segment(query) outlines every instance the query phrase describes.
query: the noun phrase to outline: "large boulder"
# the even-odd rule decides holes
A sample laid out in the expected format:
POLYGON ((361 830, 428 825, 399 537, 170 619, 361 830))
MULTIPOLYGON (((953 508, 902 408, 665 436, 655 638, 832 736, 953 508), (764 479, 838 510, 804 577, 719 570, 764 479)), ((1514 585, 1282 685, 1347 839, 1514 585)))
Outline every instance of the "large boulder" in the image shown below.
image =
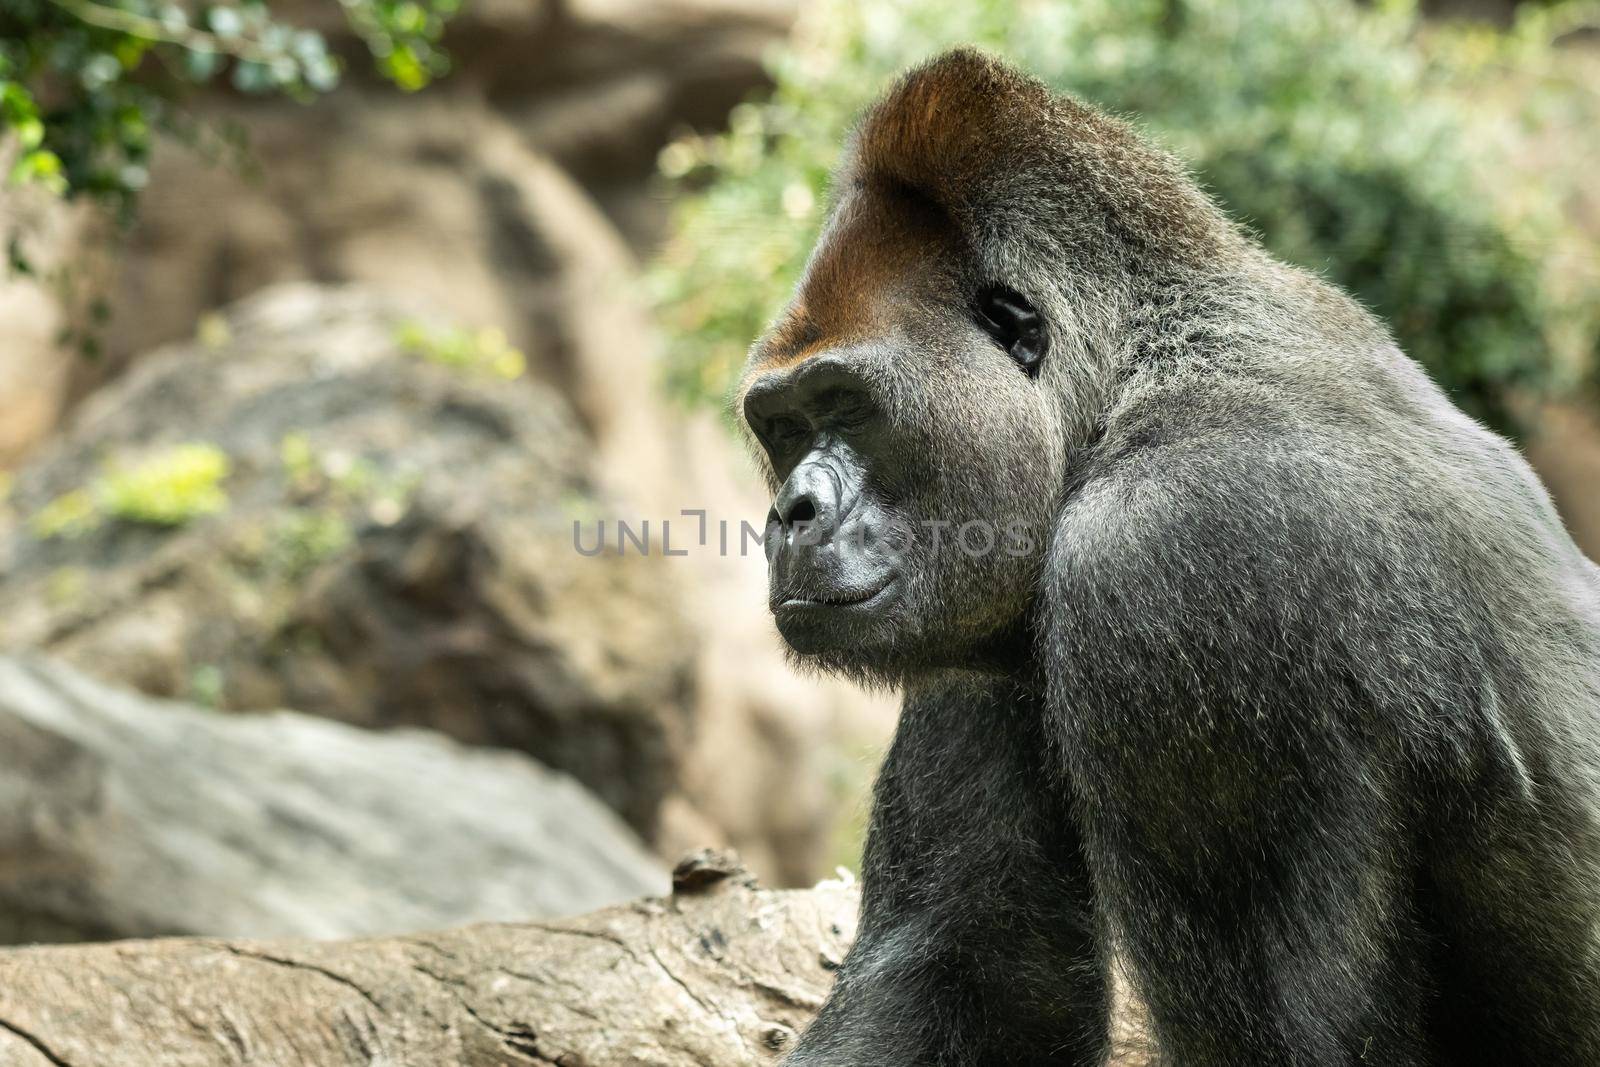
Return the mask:
POLYGON ((290 712, 234 716, 144 697, 94 681, 62 665, 0 657, 0 881, 0 942, 69 941, 190 934, 248 937, 347 937, 393 933, 473 922, 566 916, 666 889, 666 873, 615 815, 574 781, 519 754, 470 749, 418 730, 382 735, 290 712))
POLYGON ((580 779, 648 838, 654 835, 661 800, 676 787, 692 718, 695 633, 680 614, 675 577, 659 557, 610 550, 592 559, 575 552, 573 522, 596 515, 630 514, 595 485, 590 444, 561 398, 532 381, 506 379, 516 361, 488 338, 484 366, 471 365, 476 346, 390 301, 355 291, 295 286, 267 291, 206 326, 207 338, 153 354, 80 407, 67 430, 19 473, 0 530, 0 647, 41 651, 154 695, 184 697, 227 709, 296 708, 365 726, 426 725, 466 742, 516 748, 580 779))
POLYGON ((579 185, 487 108, 446 95, 416 98, 339 93, 310 110, 255 100, 228 104, 227 119, 248 128, 250 151, 271 164, 250 172, 217 165, 176 146, 162 145, 134 228, 128 237, 112 297, 104 358, 75 368, 76 389, 85 392, 152 348, 190 335, 201 316, 272 285, 294 282, 357 284, 393 292, 425 293, 430 306, 466 324, 500 328, 527 354, 530 371, 572 398, 586 423, 595 413, 574 363, 607 326, 582 314, 594 306, 597 290, 625 281, 632 264, 621 238, 579 185), (195 226, 197 211, 209 221, 195 226))

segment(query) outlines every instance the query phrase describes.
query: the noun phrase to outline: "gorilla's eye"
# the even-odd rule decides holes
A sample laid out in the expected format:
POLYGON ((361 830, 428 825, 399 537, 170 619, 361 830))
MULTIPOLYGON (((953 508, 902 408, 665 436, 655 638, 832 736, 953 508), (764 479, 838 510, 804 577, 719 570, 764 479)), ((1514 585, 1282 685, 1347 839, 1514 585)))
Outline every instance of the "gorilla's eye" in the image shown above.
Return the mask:
POLYGON ((1007 286, 996 284, 985 287, 977 295, 972 306, 976 321, 1019 365, 1031 377, 1037 376, 1048 346, 1048 340, 1043 319, 1024 297, 1007 286))
POLYGON ((869 396, 863 391, 855 389, 834 389, 818 398, 818 407, 828 413, 828 419, 831 424, 845 429, 856 430, 866 427, 876 415, 876 410, 869 396))
POLYGON ((785 416, 779 416, 766 421, 763 435, 771 446, 780 451, 785 451, 799 443, 807 435, 807 428, 800 420, 785 416))

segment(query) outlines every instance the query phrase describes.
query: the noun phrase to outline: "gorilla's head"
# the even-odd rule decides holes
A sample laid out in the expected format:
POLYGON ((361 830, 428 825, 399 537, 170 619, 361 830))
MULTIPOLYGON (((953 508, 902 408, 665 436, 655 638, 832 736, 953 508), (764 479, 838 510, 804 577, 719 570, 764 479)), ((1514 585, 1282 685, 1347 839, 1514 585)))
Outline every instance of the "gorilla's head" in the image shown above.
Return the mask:
POLYGON ((952 52, 909 74, 861 121, 835 181, 831 214, 791 303, 751 353, 739 394, 743 420, 759 445, 775 495, 766 530, 771 605, 779 630, 795 653, 823 667, 895 681, 922 670, 1005 659, 1025 636, 1054 516, 1068 491, 1069 474, 1101 421, 1123 323, 1133 302, 1130 279, 1153 277, 1145 250, 1160 247, 1164 270, 1216 249, 1225 228, 1211 206, 1169 159, 1143 145, 1125 127, 976 52, 952 52), (1140 175, 1136 197, 1113 176, 1131 169, 1140 175))

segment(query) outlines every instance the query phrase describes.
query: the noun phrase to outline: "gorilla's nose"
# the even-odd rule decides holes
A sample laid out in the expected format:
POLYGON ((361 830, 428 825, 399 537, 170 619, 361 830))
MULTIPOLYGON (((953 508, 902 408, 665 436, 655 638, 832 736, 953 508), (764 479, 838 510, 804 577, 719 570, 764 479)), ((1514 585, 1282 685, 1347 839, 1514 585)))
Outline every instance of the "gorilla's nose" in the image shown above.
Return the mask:
POLYGON ((785 535, 806 534, 806 539, 818 544, 835 532, 842 493, 837 475, 825 463, 809 462, 800 465, 794 470, 781 488, 768 517, 769 525, 777 523, 785 535))

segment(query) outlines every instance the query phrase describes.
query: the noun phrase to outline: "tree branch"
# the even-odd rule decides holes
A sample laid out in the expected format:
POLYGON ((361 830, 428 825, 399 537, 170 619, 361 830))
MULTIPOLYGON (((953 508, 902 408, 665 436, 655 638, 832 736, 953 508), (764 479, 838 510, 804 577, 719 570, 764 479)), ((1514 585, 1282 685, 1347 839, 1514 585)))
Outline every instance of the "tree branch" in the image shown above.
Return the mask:
POLYGON ((57 7, 86 24, 152 41, 176 45, 191 51, 216 53, 255 63, 270 64, 280 56, 245 38, 229 39, 210 32, 190 27, 175 29, 160 20, 122 9, 109 7, 89 0, 49 0, 57 7))

